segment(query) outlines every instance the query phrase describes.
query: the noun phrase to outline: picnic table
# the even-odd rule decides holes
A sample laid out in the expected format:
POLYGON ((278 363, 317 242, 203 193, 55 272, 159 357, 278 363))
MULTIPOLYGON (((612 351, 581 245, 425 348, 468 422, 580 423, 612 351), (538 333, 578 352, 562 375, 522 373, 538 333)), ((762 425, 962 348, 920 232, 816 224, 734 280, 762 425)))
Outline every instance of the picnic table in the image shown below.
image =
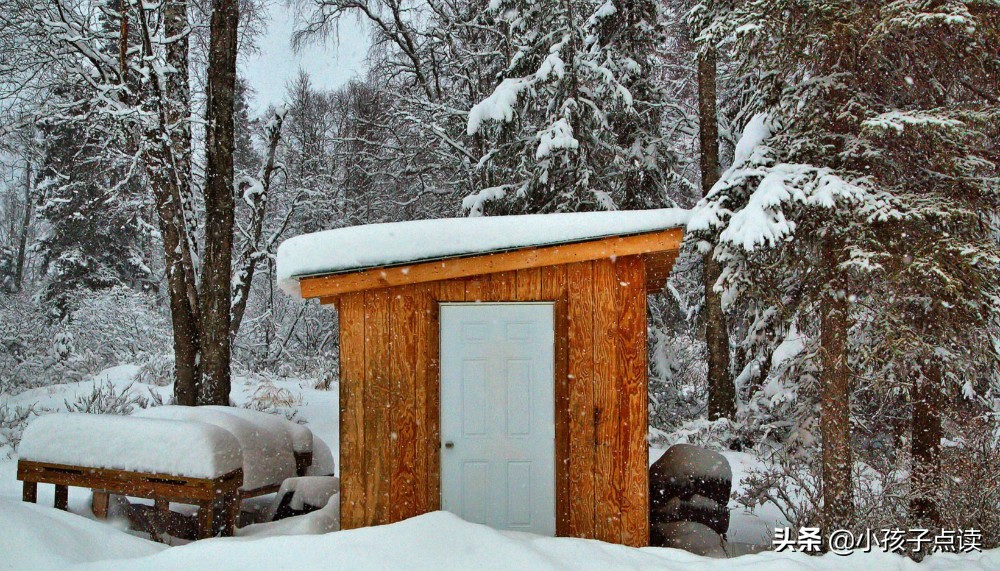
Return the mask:
POLYGON ((198 505, 197 538, 210 537, 217 529, 224 535, 232 535, 244 499, 276 492, 286 478, 304 475, 312 461, 313 437, 308 428, 264 412, 227 407, 160 406, 144 410, 131 417, 84 414, 55 414, 37 418, 26 430, 19 449, 18 479, 24 482, 24 501, 37 501, 37 483, 55 484, 55 508, 67 509, 68 486, 88 487, 94 491, 92 509, 97 518, 107 517, 110 494, 153 499, 155 512, 167 516, 171 502, 198 505))

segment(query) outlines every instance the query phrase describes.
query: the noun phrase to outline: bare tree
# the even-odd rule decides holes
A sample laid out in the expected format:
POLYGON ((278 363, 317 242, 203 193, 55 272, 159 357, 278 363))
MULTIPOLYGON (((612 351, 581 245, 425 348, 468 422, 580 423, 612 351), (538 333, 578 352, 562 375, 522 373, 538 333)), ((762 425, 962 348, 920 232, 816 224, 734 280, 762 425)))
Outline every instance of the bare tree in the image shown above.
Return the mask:
POLYGON ((231 351, 230 346, 232 259, 234 219, 234 117, 239 10, 237 0, 214 0, 210 29, 206 123, 206 179, 204 192, 205 214, 205 245, 201 276, 200 306, 201 320, 200 339, 202 377, 198 393, 198 404, 228 404, 231 383, 230 374, 231 351))

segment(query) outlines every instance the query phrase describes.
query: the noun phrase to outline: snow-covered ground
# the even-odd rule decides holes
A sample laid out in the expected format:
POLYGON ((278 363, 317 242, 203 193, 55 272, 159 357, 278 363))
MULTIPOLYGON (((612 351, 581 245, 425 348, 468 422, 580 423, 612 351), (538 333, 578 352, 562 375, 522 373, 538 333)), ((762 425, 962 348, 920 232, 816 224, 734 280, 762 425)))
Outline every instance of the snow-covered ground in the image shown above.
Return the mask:
MULTIPOLYGON (((729 569, 796 571, 856 571, 881 570, 973 571, 1000 570, 1000 550, 959 556, 939 553, 920 565, 897 555, 878 553, 814 557, 802 554, 769 552, 716 561, 673 549, 651 548, 636 549, 590 540, 542 537, 514 532, 503 532, 466 522, 448 513, 436 512, 391 525, 334 533, 339 517, 336 505, 304 516, 242 528, 236 538, 217 538, 175 547, 154 543, 124 530, 121 522, 95 520, 89 511, 90 491, 70 487, 69 514, 52 508, 53 486, 39 485, 39 505, 21 503, 21 485, 16 479, 16 458, 0 460, 0 571, 64 569, 166 570, 309 569, 503 570, 616 569, 707 571, 729 569)), ((327 443, 337 458, 338 430, 338 394, 335 386, 329 391, 315 389, 310 381, 274 381, 270 390, 294 401, 293 407, 316 436, 327 443)), ((91 380, 31 390, 5 399, 9 406, 37 405, 52 411, 64 410, 77 396, 90 394, 96 385, 130 386, 138 369, 124 365, 104 371, 91 380)), ((732 543, 768 545, 774 525, 782 522, 780 514, 765 507, 752 514, 734 509, 729 534, 732 543)), ((758 461, 749 454, 726 452, 736 484, 758 461)), ((260 395, 258 382, 236 377, 232 398, 240 404, 260 395)), ((172 388, 132 384, 132 392, 168 396, 172 388)), ((650 449, 651 464, 664 450, 650 449)))
POLYGON ((43 571, 60 569, 136 571, 183 570, 187 571, 348 569, 352 571, 374 570, 443 571, 501 570, 508 571, 582 570, 711 571, 731 569, 790 571, 898 571, 919 569, 927 571, 982 571, 1000 569, 1000 551, 962 556, 938 555, 919 565, 900 556, 881 553, 848 556, 826 555, 818 558, 796 553, 765 553, 728 560, 705 559, 680 550, 657 548, 636 549, 590 540, 540 537, 528 534, 501 532, 462 520, 446 512, 435 512, 391 525, 325 534, 254 538, 216 538, 178 547, 167 547, 131 536, 110 526, 47 508, 0 498, 0 569, 43 571))

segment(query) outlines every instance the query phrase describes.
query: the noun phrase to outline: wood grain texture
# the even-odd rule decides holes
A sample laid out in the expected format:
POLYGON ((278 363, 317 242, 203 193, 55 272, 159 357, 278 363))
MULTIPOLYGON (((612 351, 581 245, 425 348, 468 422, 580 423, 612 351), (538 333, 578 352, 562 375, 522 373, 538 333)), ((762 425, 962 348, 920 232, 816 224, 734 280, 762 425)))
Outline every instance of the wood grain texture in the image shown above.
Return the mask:
POLYGON ((539 300, 541 295, 541 270, 537 268, 531 268, 527 269, 520 269, 515 272, 516 278, 516 299, 527 301, 539 300))
POLYGON ((452 258, 445 260, 387 267, 373 268, 335 274, 302 278, 299 283, 302 295, 306 299, 330 297, 350 292, 500 273, 525 269, 559 266, 577 262, 613 258, 679 249, 684 234, 680 228, 627 236, 616 236, 580 242, 452 258))
POLYGON ((428 325, 428 347, 430 367, 428 374, 428 402, 427 417, 429 438, 428 449, 429 472, 428 477, 428 500, 431 510, 440 509, 441 504, 440 449, 441 442, 440 425, 441 418, 440 403, 441 370, 440 357, 440 302, 459 302, 465 300, 465 288, 464 279, 438 283, 437 297, 432 306, 431 320, 428 325))
POLYGON ((365 349, 365 293, 361 292, 343 296, 339 304, 340 360, 339 405, 341 488, 341 529, 351 529, 365 526, 366 482, 365 445, 365 410, 364 391, 366 370, 365 349))
POLYGON ((342 516, 344 528, 390 522, 440 508, 440 303, 476 301, 550 301, 555 303, 555 425, 557 534, 644 545, 648 537, 646 462, 646 277, 649 272, 640 256, 536 268, 341 295, 338 299, 341 322, 341 408, 342 516))
POLYGON ((616 354, 618 407, 620 421, 614 455, 616 487, 620 494, 621 510, 621 540, 624 545, 639 546, 648 545, 648 466, 645 435, 647 431, 646 356, 646 310, 643 260, 638 256, 619 259, 614 265, 615 277, 618 287, 615 292, 617 316, 616 354))
POLYGON ((593 263, 594 287, 594 391, 596 434, 595 473, 595 535, 597 539, 614 543, 621 543, 621 502, 620 478, 615 477, 620 471, 620 454, 616 454, 620 426, 617 387, 616 338, 616 309, 618 284, 615 276, 614 263, 608 260, 600 260, 593 263))
POLYGON ((437 389, 432 383, 436 364, 432 362, 436 353, 432 351, 431 344, 436 343, 437 334, 431 331, 433 323, 437 322, 437 304, 435 300, 438 284, 431 283, 416 286, 414 300, 414 372, 414 400, 415 428, 414 449, 415 453, 414 480, 414 503, 412 516, 432 511, 431 492, 429 478, 432 468, 431 456, 437 454, 437 450, 433 448, 434 440, 432 425, 436 424, 430 419, 431 393, 437 389))
POLYGON ((389 521, 393 522, 417 515, 415 508, 417 491, 415 485, 417 445, 416 410, 416 359, 417 305, 418 286, 404 286, 390 290, 389 311, 389 354, 391 387, 389 417, 389 437, 391 472, 389 521))
POLYGON ((465 288, 465 302, 479 302, 483 301, 487 294, 491 276, 487 275, 478 275, 480 276, 471 277, 464 280, 465 288))
POLYGON ((570 436, 568 410, 568 330, 567 271, 566 266, 552 266, 542 268, 541 299, 555 301, 554 312, 555 340, 554 355, 555 361, 554 366, 555 444, 556 534, 560 536, 569 535, 570 525, 569 477, 569 442, 570 436))
POLYGON ((569 403, 568 408, 570 441, 569 456, 570 480, 569 484, 570 520, 568 535, 577 537, 594 538, 595 515, 594 473, 595 445, 596 441, 594 415, 594 378, 593 373, 594 307, 593 262, 582 262, 568 266, 568 349, 569 403))
POLYGON ((365 516, 366 525, 387 524, 390 518, 391 452, 390 407, 389 358, 389 290, 382 289, 365 292, 365 382, 364 389, 365 413, 364 420, 366 441, 364 450, 366 475, 365 516))
POLYGON ((234 492, 243 484, 243 471, 239 469, 215 478, 197 478, 156 473, 136 472, 123 470, 77 466, 22 460, 18 460, 17 479, 25 482, 27 490, 28 484, 51 483, 63 488, 70 486, 104 490, 116 494, 153 499, 160 498, 185 503, 196 503, 213 500, 222 493, 234 492))
POLYGON ((490 275, 489 283, 484 296, 484 301, 513 301, 518 299, 517 294, 517 274, 514 270, 490 275))

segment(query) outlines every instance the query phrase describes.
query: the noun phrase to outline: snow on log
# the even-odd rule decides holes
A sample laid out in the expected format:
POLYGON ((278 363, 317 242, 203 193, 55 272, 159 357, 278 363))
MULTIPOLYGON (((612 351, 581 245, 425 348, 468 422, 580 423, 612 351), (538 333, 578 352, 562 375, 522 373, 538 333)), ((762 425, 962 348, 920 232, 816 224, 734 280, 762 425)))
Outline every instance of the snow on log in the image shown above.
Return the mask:
POLYGON ((19 457, 24 460, 93 468, 99 468, 200 478, 216 478, 242 467, 242 454, 239 442, 230 432, 212 424, 201 422, 185 422, 162 418, 147 418, 79 413, 58 413, 42 416, 34 420, 25 431, 18 450, 19 457))
POLYGON ((687 225, 690 211, 674 208, 642 211, 615 211, 509 216, 435 219, 355 226, 296 236, 281 243, 277 253, 277 277, 280 287, 291 295, 299 295, 298 279, 302 277, 421 262, 530 247, 553 245, 664 230, 687 225))

